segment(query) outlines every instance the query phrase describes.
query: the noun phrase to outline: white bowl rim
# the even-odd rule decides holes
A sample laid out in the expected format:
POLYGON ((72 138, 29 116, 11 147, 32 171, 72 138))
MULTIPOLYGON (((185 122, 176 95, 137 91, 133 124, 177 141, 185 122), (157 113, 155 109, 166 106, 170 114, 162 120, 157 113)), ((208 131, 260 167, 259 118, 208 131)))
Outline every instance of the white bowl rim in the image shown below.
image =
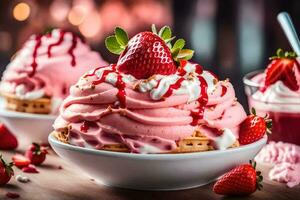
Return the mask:
POLYGON ((256 146, 260 146, 267 143, 267 136, 265 136, 259 140, 255 142, 250 144, 224 150, 216 150, 203 152, 185 153, 163 154, 138 154, 119 152, 100 150, 93 149, 81 147, 69 144, 64 143, 59 141, 54 137, 54 133, 50 133, 48 137, 48 140, 51 145, 68 150, 72 150, 79 151, 89 154, 93 154, 105 156, 110 156, 122 158, 149 160, 159 160, 172 159, 170 160, 177 159, 185 159, 203 157, 207 157, 216 156, 224 153, 228 155, 233 152, 239 152, 248 150, 253 148, 256 146))
POLYGON ((38 114, 30 113, 20 112, 8 110, 3 106, 4 105, 3 102, 2 103, 0 99, 1 104, 3 104, 0 107, 0 116, 5 117, 15 118, 36 119, 46 119, 53 120, 57 118, 57 115, 49 114, 38 114))

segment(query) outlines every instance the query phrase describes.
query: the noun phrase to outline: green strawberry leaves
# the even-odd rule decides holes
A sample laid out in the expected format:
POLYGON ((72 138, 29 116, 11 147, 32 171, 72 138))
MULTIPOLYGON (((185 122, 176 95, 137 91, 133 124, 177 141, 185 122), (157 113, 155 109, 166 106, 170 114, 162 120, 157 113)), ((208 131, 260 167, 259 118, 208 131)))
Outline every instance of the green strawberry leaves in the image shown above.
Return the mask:
POLYGON ((172 35, 172 34, 171 30, 169 26, 165 26, 161 28, 158 34, 159 36, 160 37, 164 40, 170 39, 172 35))
POLYGON ((270 56, 270 60, 277 59, 286 58, 290 59, 294 59, 298 56, 297 55, 295 52, 291 51, 292 52, 287 51, 285 52, 280 48, 276 51, 276 55, 271 57, 270 56))
MULTIPOLYGON (((193 57, 194 51, 189 49, 184 49, 185 43, 184 39, 179 39, 175 41, 174 46, 170 43, 177 37, 173 36, 172 37, 172 32, 170 27, 168 26, 163 26, 158 32, 156 28, 156 27, 153 23, 151 27, 153 33, 157 35, 162 39, 164 40, 164 41, 170 49, 174 61, 178 62, 181 60, 189 60, 193 57)), ((111 53, 119 55, 124 51, 129 41, 127 33, 121 28, 120 27, 116 27, 114 31, 114 35, 106 37, 105 44, 106 47, 111 53)))
POLYGON ((184 39, 180 39, 176 40, 173 46, 172 46, 171 42, 175 39, 175 36, 172 37, 172 32, 169 26, 165 26, 160 29, 158 33, 157 34, 157 30, 154 24, 152 24, 152 32, 162 38, 168 46, 170 48, 173 59, 177 62, 178 62, 181 60, 189 60, 193 57, 194 53, 194 51, 189 49, 183 49, 185 45, 185 41, 184 39))
POLYGON ((114 33, 116 34, 111 36, 110 36, 105 39, 105 45, 106 47, 110 52, 118 55, 122 53, 125 49, 128 43, 128 36, 126 32, 121 28, 120 27, 116 27, 114 33))
POLYGON ((0 161, 5 169, 5 171, 7 175, 7 176, 11 177, 10 176, 14 175, 14 172, 12 168, 13 167, 13 163, 11 162, 7 164, 4 160, 2 156, 2 154, 0 154, 0 161))
POLYGON ((128 36, 126 32, 121 28, 120 27, 116 27, 115 30, 115 35, 116 39, 120 45, 125 47, 128 43, 128 36))

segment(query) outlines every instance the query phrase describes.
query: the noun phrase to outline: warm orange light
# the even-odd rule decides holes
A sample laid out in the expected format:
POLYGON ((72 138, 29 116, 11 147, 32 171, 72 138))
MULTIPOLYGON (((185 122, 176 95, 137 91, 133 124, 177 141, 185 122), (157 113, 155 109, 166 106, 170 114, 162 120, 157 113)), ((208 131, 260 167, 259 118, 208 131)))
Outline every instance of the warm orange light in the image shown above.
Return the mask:
POLYGON ((13 9, 13 15, 15 19, 19 21, 23 21, 27 19, 29 17, 30 13, 30 6, 26 3, 18 3, 13 9))
POLYGON ((79 30, 84 36, 88 38, 92 38, 96 36, 100 32, 101 28, 101 21, 102 23, 100 16, 98 12, 94 11, 91 11, 86 17, 82 24, 79 25, 79 30))
POLYGON ((86 12, 85 8, 79 5, 74 7, 73 7, 69 13, 68 15, 68 19, 71 24, 77 26, 81 24, 84 20, 86 16, 87 10, 86 12))

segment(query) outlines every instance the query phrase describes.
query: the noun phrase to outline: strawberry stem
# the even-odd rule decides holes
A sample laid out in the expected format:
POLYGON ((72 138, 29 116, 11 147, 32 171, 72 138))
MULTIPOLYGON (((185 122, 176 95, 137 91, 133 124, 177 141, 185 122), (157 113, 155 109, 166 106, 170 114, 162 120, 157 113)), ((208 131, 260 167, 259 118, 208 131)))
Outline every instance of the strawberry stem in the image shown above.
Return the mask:
POLYGON ((5 169, 6 174, 9 176, 13 175, 14 173, 13 168, 12 170, 13 164, 12 162, 11 162, 7 164, 4 160, 2 156, 2 154, 0 154, 0 160, 2 163, 5 169))
POLYGON ((284 52, 280 47, 276 52, 276 55, 271 57, 270 56, 270 60, 277 59, 287 58, 288 59, 294 59, 298 56, 297 55, 295 52, 291 51, 290 52, 288 51, 284 52))

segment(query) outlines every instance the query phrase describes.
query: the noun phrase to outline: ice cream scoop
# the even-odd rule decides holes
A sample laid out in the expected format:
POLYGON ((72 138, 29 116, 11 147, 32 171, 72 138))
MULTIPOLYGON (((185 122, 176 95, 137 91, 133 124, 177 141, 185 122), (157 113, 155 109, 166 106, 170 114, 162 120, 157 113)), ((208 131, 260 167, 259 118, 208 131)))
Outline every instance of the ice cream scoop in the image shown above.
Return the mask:
POLYGON ((75 83, 82 74, 91 68, 103 65, 105 63, 97 52, 92 51, 90 48, 82 39, 72 32, 64 31, 60 29, 55 29, 52 31, 43 35, 32 35, 29 39, 16 54, 8 65, 3 75, 0 88, 2 92, 16 95, 20 99, 32 100, 44 97, 52 97, 63 98, 67 96, 69 92, 68 90, 71 85, 75 83))

